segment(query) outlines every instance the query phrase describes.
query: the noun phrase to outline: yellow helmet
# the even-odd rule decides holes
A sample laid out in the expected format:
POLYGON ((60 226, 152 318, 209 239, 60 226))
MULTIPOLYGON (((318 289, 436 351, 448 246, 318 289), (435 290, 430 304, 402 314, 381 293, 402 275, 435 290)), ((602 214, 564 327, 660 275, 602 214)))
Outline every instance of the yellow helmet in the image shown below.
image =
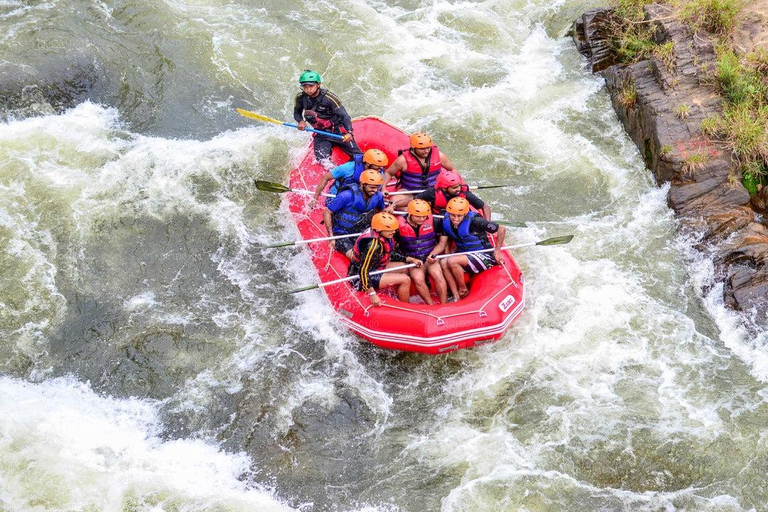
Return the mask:
POLYGON ((397 218, 393 215, 389 213, 385 212, 379 212, 373 216, 371 223, 372 230, 381 231, 392 231, 397 230, 399 226, 397 218))
POLYGON ((407 210, 408 214, 418 216, 428 216, 432 213, 430 204, 426 201, 422 199, 413 199, 408 203, 407 210))
POLYGON ((446 211, 451 214, 462 215, 466 215, 469 211, 469 203, 466 198, 460 197, 454 197, 447 203, 446 207, 446 211))
POLYGON ((426 148, 433 146, 433 142, 431 138, 427 133, 422 132, 418 132, 410 135, 410 146, 417 149, 426 148))
POLYGON ((360 184, 381 185, 383 184, 383 178, 380 172, 375 170, 370 169, 362 172, 360 176, 360 184))
POLYGON ((378 149, 370 149, 365 152, 363 158, 363 162, 373 166, 382 167, 388 166, 389 162, 388 158, 384 152, 378 149))

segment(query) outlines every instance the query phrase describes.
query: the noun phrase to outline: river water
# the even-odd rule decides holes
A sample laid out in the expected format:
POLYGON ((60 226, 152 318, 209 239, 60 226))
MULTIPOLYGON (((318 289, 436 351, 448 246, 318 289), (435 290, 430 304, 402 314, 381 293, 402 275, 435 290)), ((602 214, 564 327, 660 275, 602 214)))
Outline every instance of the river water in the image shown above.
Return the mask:
POLYGON ((574 18, 593 4, 571 0, 397 1, 154 1, 1 0, 0 5, 0 470, 0 511, 335 511, 768 510, 768 350, 764 333, 750 336, 723 305, 709 265, 678 232, 665 198, 617 121, 600 77, 592 76, 566 34, 574 18), (298 236, 281 196, 254 191, 253 178, 283 182, 308 141, 307 135, 280 126, 247 121, 232 111, 237 106, 290 121, 297 76, 304 68, 317 68, 354 116, 375 115, 409 131, 427 130, 470 182, 512 184, 481 194, 501 217, 528 223, 507 235, 511 244, 571 233, 577 236, 569 245, 527 248, 515 254, 527 280, 527 309, 496 345, 438 356, 383 351, 346 332, 319 291, 288 297, 284 290, 314 282, 307 253, 292 248, 260 253, 253 245, 298 236))

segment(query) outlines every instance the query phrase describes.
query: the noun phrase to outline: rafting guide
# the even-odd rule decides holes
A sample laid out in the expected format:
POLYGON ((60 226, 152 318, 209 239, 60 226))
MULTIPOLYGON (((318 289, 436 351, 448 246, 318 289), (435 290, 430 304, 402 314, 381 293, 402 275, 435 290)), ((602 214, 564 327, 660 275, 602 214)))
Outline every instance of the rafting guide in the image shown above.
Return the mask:
POLYGON ((298 130, 305 130, 307 123, 317 130, 341 135, 341 140, 322 134, 314 134, 314 152, 318 162, 329 162, 333 145, 338 147, 351 157, 355 154, 362 153, 354 139, 351 119, 338 97, 333 93, 321 87, 322 80, 318 71, 306 70, 299 76, 299 83, 302 91, 296 95, 293 116, 297 123, 298 130))

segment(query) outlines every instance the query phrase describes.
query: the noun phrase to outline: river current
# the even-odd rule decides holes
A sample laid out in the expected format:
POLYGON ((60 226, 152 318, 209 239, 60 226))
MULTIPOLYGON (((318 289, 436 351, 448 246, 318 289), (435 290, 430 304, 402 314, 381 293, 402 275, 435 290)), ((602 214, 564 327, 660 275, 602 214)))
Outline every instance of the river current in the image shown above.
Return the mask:
POLYGON ((594 4, 569 0, 400 1, 0 0, 0 511, 523 511, 660 510, 719 511, 768 510, 768 350, 763 330, 751 336, 723 304, 710 265, 680 233, 666 199, 616 118, 601 78, 591 74, 567 34, 574 18, 594 4), (344 330, 320 291, 286 296, 286 289, 315 282, 305 247, 260 251, 253 246, 298 236, 282 196, 254 190, 253 179, 283 182, 309 141, 307 134, 238 117, 235 106, 290 122, 298 74, 307 68, 317 69, 353 116, 376 115, 408 131, 426 130, 471 183, 512 185, 482 193, 497 215, 526 225, 508 231, 510 244, 574 233, 570 245, 523 248, 514 254, 527 281, 527 308, 501 340, 489 346, 435 356, 381 350, 344 330))

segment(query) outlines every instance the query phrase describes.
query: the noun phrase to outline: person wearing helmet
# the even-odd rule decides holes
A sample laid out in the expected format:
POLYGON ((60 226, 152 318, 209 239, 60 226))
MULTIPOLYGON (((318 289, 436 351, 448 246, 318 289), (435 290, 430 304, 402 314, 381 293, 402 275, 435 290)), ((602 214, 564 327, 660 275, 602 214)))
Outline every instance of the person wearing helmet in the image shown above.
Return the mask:
MULTIPOLYGON (((371 169, 362 172, 360 177, 359 184, 352 184, 343 188, 337 196, 327 203, 323 213, 324 223, 329 236, 334 236, 359 232, 366 228, 372 216, 376 213, 386 209, 391 212, 395 206, 387 206, 384 201, 384 197, 380 189, 383 179, 379 171, 371 169)), ((351 259, 353 242, 351 237, 329 241, 331 248, 337 250, 351 259)))
POLYGON ((434 186, 415 196, 414 198, 423 199, 431 204, 434 214, 441 214, 444 210, 449 200, 455 197, 463 197, 468 201, 473 209, 481 213, 485 219, 490 219, 491 214, 490 207, 486 203, 473 193, 469 191, 469 188, 458 173, 449 171, 443 171, 438 176, 434 186))
POLYGON ((402 256, 394 251, 394 242, 393 238, 398 228, 398 219, 389 212, 379 212, 372 217, 370 227, 363 232, 354 243, 348 275, 358 275, 357 289, 368 293, 372 306, 381 306, 381 300, 377 293, 381 288, 396 287, 397 297, 401 302, 409 302, 411 279, 405 271, 371 275, 369 273, 374 271, 403 265, 402 256))
MULTIPOLYGON (((439 151, 438 147, 433 145, 433 141, 429 135, 423 132, 418 132, 410 135, 410 147, 399 151, 399 156, 393 161, 391 166, 387 169, 384 182, 384 190, 389 181, 397 176, 401 179, 399 188, 407 190, 425 189, 434 186, 438 174, 444 169, 455 172, 455 167, 447 156, 439 151)), ((398 196, 398 200, 402 200, 404 196, 398 196)))
POLYGON ((366 170, 372 169, 383 173, 389 161, 385 153, 378 149, 369 149, 363 154, 355 154, 352 160, 334 168, 323 176, 315 189, 314 198, 318 200, 328 181, 335 180, 329 192, 336 195, 344 186, 354 183, 358 183, 361 173, 366 170))
POLYGON ((306 70, 299 76, 299 83, 302 91, 296 95, 294 106, 294 119, 298 122, 298 130, 305 130, 307 123, 316 129, 342 135, 342 141, 320 134, 314 134, 314 153, 318 162, 329 161, 334 144, 351 157, 355 154, 362 153, 354 140, 351 120, 340 100, 335 94, 321 87, 322 80, 318 71, 306 70))
POLYGON ((438 241, 442 228, 441 224, 435 224, 429 203, 420 199, 414 199, 407 205, 407 215, 398 217, 398 231, 396 235, 397 251, 406 256, 406 262, 418 265, 408 271, 419 295, 426 304, 433 305, 433 301, 426 280, 427 273, 435 286, 439 302, 443 304, 447 302, 447 284, 440 263, 433 257, 443 252, 446 244, 439 246, 438 241))
POLYGON ((446 204, 446 214, 443 220, 443 234, 441 238, 441 243, 452 239, 456 244, 457 253, 493 248, 488 234, 497 234, 496 246, 492 253, 488 252, 469 254, 459 254, 446 258, 441 261, 447 277, 450 272, 448 284, 454 297, 464 298, 469 292, 464 281, 464 274, 465 270, 472 274, 478 274, 497 264, 505 264, 499 249, 503 244, 506 232, 505 226, 483 219, 475 212, 470 211, 470 205, 466 198, 454 197, 446 204))

